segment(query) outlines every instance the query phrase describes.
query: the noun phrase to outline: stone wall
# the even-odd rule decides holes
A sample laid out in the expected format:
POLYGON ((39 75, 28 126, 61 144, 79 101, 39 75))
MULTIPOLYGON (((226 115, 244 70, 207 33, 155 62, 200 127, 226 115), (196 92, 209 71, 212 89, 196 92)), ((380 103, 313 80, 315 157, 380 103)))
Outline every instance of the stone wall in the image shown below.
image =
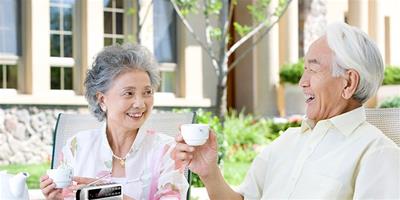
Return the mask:
POLYGON ((88 111, 86 107, 74 106, 48 106, 26 105, 0 105, 0 165, 5 165, 13 163, 27 163, 31 164, 36 163, 42 163, 51 159, 53 133, 58 114, 61 113, 87 113, 88 111))

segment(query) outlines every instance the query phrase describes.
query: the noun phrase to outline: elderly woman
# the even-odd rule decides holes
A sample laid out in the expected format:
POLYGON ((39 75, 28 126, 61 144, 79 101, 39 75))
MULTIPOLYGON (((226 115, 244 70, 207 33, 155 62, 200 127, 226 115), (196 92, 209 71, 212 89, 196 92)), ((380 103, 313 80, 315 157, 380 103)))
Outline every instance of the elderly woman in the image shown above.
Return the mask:
MULTIPOLYGON (((106 48, 98 54, 91 69, 88 71, 85 83, 86 90, 85 94, 91 113, 99 120, 104 122, 103 128, 84 131, 69 139, 63 150, 62 161, 74 168, 74 180, 80 184, 85 184, 97 178, 109 175, 109 181, 123 184, 124 197, 130 199, 162 199, 166 196, 170 199, 185 199, 188 185, 182 171, 175 170, 175 164, 170 155, 171 148, 174 142, 173 138, 148 130, 141 129, 141 127, 152 111, 155 91, 159 84, 159 73, 155 60, 149 51, 142 46, 136 45, 127 45, 121 46, 117 45, 106 48)), ((59 199, 63 197, 61 189, 55 189, 55 183, 45 174, 41 179, 40 188, 47 199, 59 199)))
POLYGON ((329 26, 325 35, 321 37, 312 44, 305 58, 304 72, 299 84, 305 94, 306 116, 300 128, 290 128, 271 144, 267 146, 265 150, 255 158, 244 181, 237 191, 232 190, 224 180, 217 165, 217 145, 214 134, 210 134, 210 139, 204 146, 193 148, 184 143, 180 135, 176 140, 180 143, 175 146, 174 159, 181 165, 189 163, 189 167, 193 172, 197 173, 205 185, 211 199, 362 199, 400 199, 400 150, 395 143, 388 138, 378 129, 366 121, 365 110, 362 104, 375 94, 383 78, 383 64, 381 56, 377 47, 361 30, 343 23, 337 23, 329 26))

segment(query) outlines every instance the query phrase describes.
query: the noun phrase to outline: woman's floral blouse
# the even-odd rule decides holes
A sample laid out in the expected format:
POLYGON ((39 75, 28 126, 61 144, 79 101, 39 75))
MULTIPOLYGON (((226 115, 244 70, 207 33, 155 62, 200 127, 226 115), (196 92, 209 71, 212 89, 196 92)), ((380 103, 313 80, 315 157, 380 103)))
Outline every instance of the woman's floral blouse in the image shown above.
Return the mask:
MULTIPOLYGON (((173 138, 166 135, 149 130, 140 129, 132 146, 129 154, 125 162, 125 178, 115 178, 111 177, 109 180, 123 184, 123 188, 124 194, 136 200, 159 199, 185 199, 188 186, 187 181, 183 174, 182 170, 176 169, 175 164, 170 155, 173 148, 174 142, 173 138)), ((78 133, 74 137, 69 139, 63 149, 61 157, 64 163, 70 165, 74 170, 74 176, 79 176, 97 178, 110 174, 112 170, 112 152, 106 137, 106 125, 104 124, 101 129, 89 130, 78 133)))

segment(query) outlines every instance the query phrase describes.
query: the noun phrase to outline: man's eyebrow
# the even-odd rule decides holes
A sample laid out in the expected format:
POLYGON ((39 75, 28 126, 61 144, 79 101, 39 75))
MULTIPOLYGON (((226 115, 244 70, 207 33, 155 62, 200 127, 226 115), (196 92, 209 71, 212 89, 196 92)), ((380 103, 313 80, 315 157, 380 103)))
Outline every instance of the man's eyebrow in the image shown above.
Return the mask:
POLYGON ((307 62, 309 64, 320 64, 320 62, 318 60, 314 59, 308 59, 307 62))

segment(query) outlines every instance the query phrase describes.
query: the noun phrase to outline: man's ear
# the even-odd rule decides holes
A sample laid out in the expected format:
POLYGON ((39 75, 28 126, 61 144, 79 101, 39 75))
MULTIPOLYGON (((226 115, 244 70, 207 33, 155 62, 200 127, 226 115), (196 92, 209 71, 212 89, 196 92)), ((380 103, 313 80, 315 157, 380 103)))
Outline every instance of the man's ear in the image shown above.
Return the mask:
POLYGON ((345 82, 344 87, 342 92, 342 96, 344 99, 348 99, 352 98, 358 87, 360 78, 359 74, 356 70, 352 69, 350 69, 346 71, 344 77, 345 77, 344 84, 345 82))
POLYGON ((99 92, 97 92, 96 95, 97 101, 99 105, 104 112, 107 110, 105 102, 105 95, 103 93, 99 92))

